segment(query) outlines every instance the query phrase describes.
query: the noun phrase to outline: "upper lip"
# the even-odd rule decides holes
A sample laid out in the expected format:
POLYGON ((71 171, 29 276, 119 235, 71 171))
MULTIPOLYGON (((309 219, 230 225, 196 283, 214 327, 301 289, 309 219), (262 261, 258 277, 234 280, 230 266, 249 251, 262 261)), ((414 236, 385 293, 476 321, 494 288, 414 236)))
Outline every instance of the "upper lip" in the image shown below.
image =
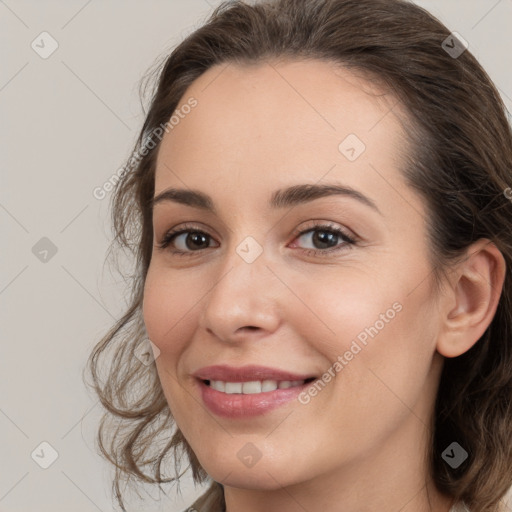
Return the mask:
POLYGON ((289 381, 299 381, 316 377, 311 374, 298 374, 279 369, 255 365, 249 365, 241 367, 236 367, 225 365, 214 365, 212 366, 204 367, 195 372, 193 375, 198 378, 204 380, 216 380, 228 382, 246 382, 262 380, 289 381))

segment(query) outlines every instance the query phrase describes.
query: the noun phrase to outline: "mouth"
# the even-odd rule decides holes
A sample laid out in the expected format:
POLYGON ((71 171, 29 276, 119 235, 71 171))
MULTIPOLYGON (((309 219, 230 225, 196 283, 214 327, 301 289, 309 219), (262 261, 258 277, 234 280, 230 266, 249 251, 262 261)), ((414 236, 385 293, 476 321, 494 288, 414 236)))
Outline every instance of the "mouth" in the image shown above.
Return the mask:
POLYGON ((292 408, 298 403, 297 399, 317 377, 311 374, 299 374, 280 369, 253 365, 238 367, 223 365, 216 365, 200 369, 193 374, 198 387, 198 392, 204 405, 213 413, 218 416, 230 419, 242 419, 267 414, 276 409, 287 405, 292 408))
POLYGON ((219 380, 202 379, 203 384, 219 392, 226 394, 239 394, 248 395, 270 393, 277 390, 299 387, 314 381, 316 377, 305 378, 307 379, 295 380, 274 380, 270 379, 239 382, 234 382, 219 380))
POLYGON ((300 403, 296 400, 316 378, 308 378, 294 381, 282 381, 270 380, 237 382, 203 379, 198 379, 199 392, 204 405, 213 413, 220 417, 236 420, 267 414, 275 409, 285 406, 295 407, 300 403))

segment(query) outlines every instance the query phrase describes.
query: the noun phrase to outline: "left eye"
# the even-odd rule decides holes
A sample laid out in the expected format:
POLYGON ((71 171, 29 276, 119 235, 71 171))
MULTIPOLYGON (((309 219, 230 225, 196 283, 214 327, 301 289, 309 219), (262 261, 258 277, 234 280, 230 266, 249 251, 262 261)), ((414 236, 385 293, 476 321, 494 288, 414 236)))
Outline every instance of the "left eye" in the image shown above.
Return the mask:
POLYGON ((306 251, 321 252, 326 252, 340 248, 348 244, 353 244, 356 242, 340 229, 334 227, 324 226, 319 226, 306 230, 299 233, 298 239, 302 238, 313 244, 313 248, 306 248, 306 251), (340 238, 343 243, 338 243, 340 238))
MULTIPOLYGON (((306 248, 302 250, 307 253, 315 254, 326 253, 346 248, 357 243, 354 239, 342 230, 333 226, 316 225, 306 230, 299 231, 295 233, 296 239, 300 240, 302 238, 321 247, 306 248)), ((165 249, 172 245, 175 248, 169 249, 171 254, 182 256, 192 255, 190 253, 196 253, 211 246, 208 242, 214 239, 210 235, 200 230, 193 226, 189 226, 178 230, 172 230, 165 234, 159 245, 160 249, 165 249)))

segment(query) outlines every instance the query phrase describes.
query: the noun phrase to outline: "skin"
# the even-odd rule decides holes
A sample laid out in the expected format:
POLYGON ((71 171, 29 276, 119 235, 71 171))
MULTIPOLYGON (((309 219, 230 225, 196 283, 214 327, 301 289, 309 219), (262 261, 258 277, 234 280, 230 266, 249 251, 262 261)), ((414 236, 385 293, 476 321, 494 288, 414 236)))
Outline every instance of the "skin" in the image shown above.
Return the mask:
POLYGON ((196 97, 198 105, 163 137, 158 155, 154 196, 171 187, 200 190, 212 196, 217 214, 169 201, 154 205, 154 246, 144 294, 144 319, 149 337, 161 352, 155 363, 166 398, 177 424, 210 477, 224 485, 228 512, 378 511, 388 512, 448 511, 453 501, 436 490, 428 478, 426 455, 430 423, 444 358, 460 355, 477 342, 494 316, 504 276, 504 259, 494 245, 481 240, 469 249, 467 258, 452 270, 439 295, 432 289, 432 268, 428 259, 424 200, 406 185, 400 173, 400 157, 408 148, 398 114, 404 112, 391 94, 350 71, 326 62, 312 60, 270 62, 253 65, 222 65, 209 70, 193 83, 180 103, 196 97), (258 364, 321 377, 365 328, 372 326, 396 302, 403 307, 325 387, 305 406, 296 400, 257 418, 229 419, 215 416, 204 406, 192 372, 212 364, 258 364), (332 196, 277 210, 267 205, 273 191, 292 185, 336 182, 356 189, 376 203, 380 213, 350 197, 332 196), (328 222, 356 238, 355 245, 347 245, 340 236, 333 241, 340 250, 329 253, 312 238, 314 226, 328 222), (186 244, 187 235, 180 235, 167 250, 157 246, 167 231, 187 223, 209 235, 203 245, 186 244), (356 134, 367 149, 351 162, 337 148, 348 134, 356 134), (264 251, 250 264, 240 257, 235 249, 250 235, 264 251), (236 455, 250 441, 262 455, 250 469, 236 455), (172 255, 171 249, 189 251, 187 256, 172 255), (325 254, 307 255, 307 249, 323 250, 325 254), (294 235, 295 229, 308 230, 308 234, 294 235))

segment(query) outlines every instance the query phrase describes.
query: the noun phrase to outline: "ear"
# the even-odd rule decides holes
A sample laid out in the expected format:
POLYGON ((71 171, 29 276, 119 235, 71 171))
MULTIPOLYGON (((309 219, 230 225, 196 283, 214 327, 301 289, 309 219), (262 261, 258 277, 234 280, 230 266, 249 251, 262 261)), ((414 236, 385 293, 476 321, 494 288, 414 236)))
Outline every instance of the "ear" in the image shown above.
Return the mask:
POLYGON ((503 256, 494 243, 487 239, 480 239, 469 247, 463 260, 457 265, 452 273, 442 301, 441 320, 440 330, 436 347, 438 352, 445 357, 456 357, 466 352, 478 341, 492 321, 498 305, 502 290, 505 276, 506 264, 503 256))

